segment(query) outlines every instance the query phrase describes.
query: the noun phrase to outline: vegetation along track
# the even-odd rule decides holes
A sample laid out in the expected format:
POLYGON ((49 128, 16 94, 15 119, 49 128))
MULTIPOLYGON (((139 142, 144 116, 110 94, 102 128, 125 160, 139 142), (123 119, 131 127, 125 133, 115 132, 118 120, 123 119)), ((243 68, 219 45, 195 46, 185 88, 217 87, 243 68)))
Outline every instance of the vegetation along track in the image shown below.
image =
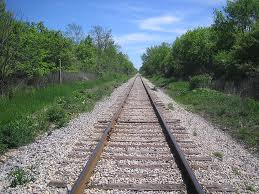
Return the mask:
POLYGON ((186 138, 186 133, 184 129, 178 126, 180 120, 170 120, 162 116, 164 107, 162 103, 151 94, 150 89, 144 82, 140 76, 136 76, 132 81, 124 97, 117 108, 116 112, 110 121, 99 121, 108 127, 103 131, 97 129, 96 133, 102 133, 101 137, 83 169, 73 186, 70 192, 72 194, 84 193, 119 192, 127 193, 136 192, 150 192, 154 193, 158 192, 173 193, 191 193, 232 192, 232 188, 211 184, 200 184, 190 166, 188 161, 208 161, 208 158, 199 156, 196 152, 191 152, 192 142, 186 138), (182 149, 188 149, 183 152, 182 149))

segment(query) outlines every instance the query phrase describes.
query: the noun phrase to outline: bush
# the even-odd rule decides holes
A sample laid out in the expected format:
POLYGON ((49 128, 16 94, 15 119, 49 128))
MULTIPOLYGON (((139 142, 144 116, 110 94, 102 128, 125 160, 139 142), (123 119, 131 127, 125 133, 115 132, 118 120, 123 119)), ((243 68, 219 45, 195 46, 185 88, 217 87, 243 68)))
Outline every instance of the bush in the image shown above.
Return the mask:
POLYGON ((212 77, 211 76, 207 74, 202 74, 204 75, 199 75, 191 77, 189 83, 190 81, 190 88, 191 90, 197 88, 206 88, 210 86, 212 79, 212 77))
POLYGON ((23 185, 33 180, 33 178, 29 176, 27 172, 23 169, 19 167, 14 167, 16 168, 12 169, 9 175, 9 177, 11 180, 11 182, 10 187, 14 187, 13 188, 17 186, 18 185, 23 185))
POLYGON ((4 136, 2 131, 0 131, 0 156, 3 152, 4 154, 4 152, 7 148, 7 146, 8 145, 4 144, 3 139, 4 141, 4 136))
POLYGON ((2 133, 2 142, 0 147, 5 148, 12 148, 24 145, 27 143, 32 142, 36 134, 35 127, 38 124, 32 118, 26 117, 24 118, 13 121, 6 125, 2 126, 0 130, 2 133))
POLYGON ((124 80, 124 76, 116 76, 120 78, 116 79, 112 77, 103 78, 96 80, 91 80, 83 82, 78 82, 71 84, 56 85, 38 89, 17 92, 11 100, 6 97, 2 97, 0 100, 0 154, 4 153, 9 148, 15 148, 31 142, 40 134, 47 131, 52 128, 51 124, 54 124, 56 128, 64 126, 73 115, 85 111, 90 111, 94 106, 95 102, 105 95, 110 94, 114 85, 120 83, 124 80))
POLYGON ((223 157, 224 157, 223 153, 219 152, 213 152, 212 154, 221 161, 223 161, 223 157))
POLYGON ((47 119, 48 121, 53 123, 59 127, 61 127, 65 125, 68 121, 67 113, 66 113, 64 109, 59 106, 54 106, 50 108, 49 108, 46 113, 47 117, 47 119))
POLYGON ((169 86, 167 91, 169 95, 173 97, 177 101, 183 104, 187 108, 192 111, 198 112, 207 119, 218 125, 224 130, 230 133, 233 137, 245 142, 249 147, 256 148, 256 150, 259 150, 259 108, 259 102, 255 100, 251 99, 243 99, 238 96, 225 94, 221 92, 209 89, 204 89, 190 90, 190 82, 172 82, 169 86))
POLYGON ((221 51, 219 52, 213 56, 213 72, 214 72, 216 77, 221 77, 221 76, 226 74, 227 68, 233 63, 234 59, 231 52, 225 51, 221 51))

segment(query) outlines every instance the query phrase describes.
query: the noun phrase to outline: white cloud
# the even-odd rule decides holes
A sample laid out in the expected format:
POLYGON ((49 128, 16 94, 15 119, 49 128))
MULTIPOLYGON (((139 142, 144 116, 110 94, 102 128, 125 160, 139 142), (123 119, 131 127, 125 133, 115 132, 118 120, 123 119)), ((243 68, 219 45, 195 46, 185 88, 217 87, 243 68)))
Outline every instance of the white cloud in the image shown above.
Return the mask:
POLYGON ((166 30, 165 28, 164 32, 170 32, 178 34, 185 34, 183 33, 187 32, 187 30, 183 28, 173 28, 175 29, 170 29, 166 30))
POLYGON ((116 42, 121 45, 123 44, 132 43, 151 41, 155 41, 159 39, 159 36, 155 35, 153 35, 145 33, 130 33, 132 34, 127 34, 120 36, 116 36, 114 37, 115 41, 116 42))
POLYGON ((153 44, 155 45, 164 42, 168 42, 170 43, 174 41, 176 37, 176 35, 171 34, 163 35, 159 34, 155 34, 138 32, 136 33, 132 33, 116 36, 114 36, 114 38, 115 42, 121 46, 126 46, 127 48, 138 45, 137 46, 139 47, 140 46, 143 48, 147 47, 153 44))
POLYGON ((144 30, 148 30, 164 32, 175 32, 174 29, 167 30, 168 26, 168 25, 179 22, 181 19, 177 17, 168 15, 163 15, 165 16, 151 17, 146 19, 140 20, 138 22, 140 28, 144 30))

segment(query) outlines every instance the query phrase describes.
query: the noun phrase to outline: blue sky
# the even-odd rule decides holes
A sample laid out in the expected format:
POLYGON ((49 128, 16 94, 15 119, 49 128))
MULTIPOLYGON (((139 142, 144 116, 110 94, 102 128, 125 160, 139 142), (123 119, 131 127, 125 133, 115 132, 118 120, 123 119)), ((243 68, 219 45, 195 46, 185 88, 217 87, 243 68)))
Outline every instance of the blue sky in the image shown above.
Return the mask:
POLYGON ((60 30, 64 30, 66 25, 70 23, 75 23, 81 25, 87 34, 92 26, 99 25, 111 29, 115 40, 120 45, 123 52, 128 54, 131 60, 138 69, 141 65, 141 55, 147 47, 158 44, 165 41, 171 43, 179 36, 187 30, 200 26, 209 26, 213 21, 213 9, 220 8, 225 4, 225 0, 91 0, 40 0, 6 0, 8 10, 14 11, 16 15, 24 20, 34 22, 43 21, 46 26, 52 29, 60 30))

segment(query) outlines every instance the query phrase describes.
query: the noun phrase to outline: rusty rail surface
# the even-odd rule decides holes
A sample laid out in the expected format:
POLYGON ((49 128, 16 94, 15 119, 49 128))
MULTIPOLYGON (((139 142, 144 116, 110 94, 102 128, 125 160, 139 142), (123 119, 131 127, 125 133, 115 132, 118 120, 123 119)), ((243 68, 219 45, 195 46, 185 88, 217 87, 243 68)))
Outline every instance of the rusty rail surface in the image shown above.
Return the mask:
POLYGON ((176 160, 183 174, 183 176, 187 185, 187 188, 188 192, 195 194, 195 193, 200 194, 205 194, 204 189, 203 191, 202 187, 196 178, 194 173, 189 165, 189 164, 177 142, 176 139, 169 128, 161 112, 158 108, 156 104, 147 87, 142 78, 141 79, 141 80, 143 84, 149 98, 158 118, 166 136, 169 145, 172 150, 172 154, 176 156, 176 160))
MULTIPOLYGON (((144 87, 153 108, 160 124, 163 129, 163 132, 166 137, 167 142, 176 161, 179 169, 180 169, 187 188, 188 193, 195 194, 203 194, 205 193, 195 176, 188 163, 186 158, 185 158, 184 154, 176 141, 176 139, 170 130, 161 112, 158 108, 153 98, 150 93, 148 88, 140 76, 139 76, 144 87)), ((124 105, 131 91, 136 79, 138 76, 138 74, 134 79, 120 105, 118 109, 112 118, 112 119, 108 126, 104 131, 101 138, 95 148, 90 157, 72 188, 72 190, 68 193, 73 194, 82 194, 86 188, 87 184, 89 181, 95 167, 111 134, 112 133, 112 129, 116 123, 118 119, 124 105)))
POLYGON ((136 75, 130 87, 120 105, 118 109, 112 118, 112 119, 107 128, 105 129, 103 134, 101 138, 90 156, 90 157, 72 188, 70 192, 68 193, 73 194, 80 194, 84 193, 84 189, 85 189, 87 184, 89 181, 93 171, 98 161, 105 146, 112 131, 112 129, 115 124, 126 101, 128 97, 133 86, 137 76, 136 75))

